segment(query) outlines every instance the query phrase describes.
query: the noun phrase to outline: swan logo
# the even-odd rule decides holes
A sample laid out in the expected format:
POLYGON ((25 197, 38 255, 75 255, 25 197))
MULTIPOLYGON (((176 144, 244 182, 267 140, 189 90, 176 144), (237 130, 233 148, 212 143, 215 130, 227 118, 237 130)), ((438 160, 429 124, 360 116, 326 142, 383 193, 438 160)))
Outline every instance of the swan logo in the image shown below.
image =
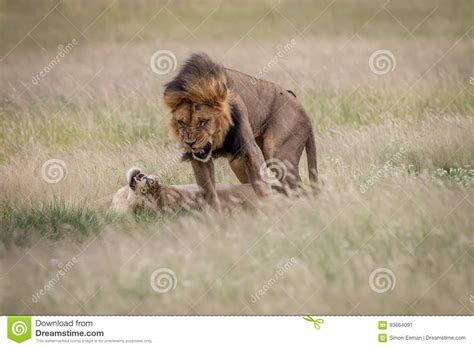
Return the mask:
POLYGON ((7 337, 12 340, 18 343, 21 343, 31 338, 31 316, 12 316, 7 318, 7 337))

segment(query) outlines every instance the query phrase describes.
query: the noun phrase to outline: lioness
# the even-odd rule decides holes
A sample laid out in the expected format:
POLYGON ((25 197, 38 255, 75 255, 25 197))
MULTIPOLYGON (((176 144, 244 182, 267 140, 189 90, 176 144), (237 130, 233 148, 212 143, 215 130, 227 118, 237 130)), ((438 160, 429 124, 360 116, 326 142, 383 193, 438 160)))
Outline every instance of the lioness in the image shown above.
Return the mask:
MULTIPOLYGON (((161 213, 174 212, 182 210, 196 210, 202 208, 204 201, 203 196, 203 192, 196 184, 184 185, 165 185, 159 182, 155 176, 151 175, 145 175, 139 168, 133 167, 128 170, 126 175, 128 184, 115 193, 112 200, 112 208, 118 212, 132 212, 134 213, 145 210, 161 213)), ((251 185, 247 184, 240 185, 217 185, 217 194, 225 209, 237 205, 246 207, 250 207, 257 203, 258 198, 251 185)))
POLYGON ((255 191, 261 196, 267 195, 270 190, 263 173, 266 168, 265 161, 269 160, 282 166, 279 179, 285 184, 293 188, 299 187, 301 182, 298 170, 298 164, 304 148, 306 151, 311 183, 317 183, 317 166, 315 141, 310 121, 301 104, 293 93, 269 81, 259 80, 240 72, 226 68, 211 60, 206 54, 194 54, 185 63, 176 77, 165 85, 164 101, 171 110, 172 115, 170 123, 172 133, 180 142, 185 152, 183 159, 191 161, 197 184, 204 189, 206 200, 215 207, 219 208, 219 203, 214 174, 213 158, 226 157, 233 171, 241 183, 251 183, 255 191))

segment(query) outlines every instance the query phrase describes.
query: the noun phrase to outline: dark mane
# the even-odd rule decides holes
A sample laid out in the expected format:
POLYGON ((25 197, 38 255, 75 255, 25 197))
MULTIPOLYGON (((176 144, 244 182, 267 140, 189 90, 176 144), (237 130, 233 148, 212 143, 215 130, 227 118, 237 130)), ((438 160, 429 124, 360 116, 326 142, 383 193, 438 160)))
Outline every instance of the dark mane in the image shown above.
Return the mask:
POLYGON ((216 157, 221 156, 226 156, 231 155, 235 157, 240 155, 245 145, 244 141, 241 135, 241 115, 239 110, 235 103, 231 102, 230 104, 231 110, 231 115, 233 123, 228 132, 224 140, 222 147, 218 149, 215 153, 216 157))
POLYGON ((195 53, 188 58, 183 65, 175 78, 171 81, 165 84, 165 89, 169 89, 177 91, 186 91, 186 83, 191 80, 196 81, 214 77, 219 78, 220 74, 224 74, 224 68, 210 59, 208 55, 204 53, 195 53))
MULTIPOLYGON (((222 156, 227 157, 229 156, 238 157, 241 153, 245 144, 240 132, 241 118, 240 112, 234 103, 231 103, 231 113, 233 124, 230 128, 227 134, 221 147, 215 150, 213 156, 217 158, 222 156)), ((181 161, 186 162, 191 161, 193 157, 191 152, 184 152, 181 157, 181 161)))
POLYGON ((172 110, 184 99, 188 99, 195 102, 207 102, 211 104, 215 104, 225 101, 227 93, 225 68, 220 64, 213 61, 204 53, 198 53, 192 55, 187 59, 174 79, 166 84, 164 93, 165 101, 172 110))
POLYGON ((181 161, 183 162, 187 162, 192 160, 193 159, 192 152, 188 151, 189 152, 183 152, 181 156, 181 161))

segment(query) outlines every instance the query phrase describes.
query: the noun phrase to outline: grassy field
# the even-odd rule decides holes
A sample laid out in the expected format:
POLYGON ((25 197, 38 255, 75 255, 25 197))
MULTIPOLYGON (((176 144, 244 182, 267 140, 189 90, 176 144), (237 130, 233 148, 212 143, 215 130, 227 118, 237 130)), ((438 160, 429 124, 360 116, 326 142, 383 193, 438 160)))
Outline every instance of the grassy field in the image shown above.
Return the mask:
MULTIPOLYGON (((167 4, 163 1, 37 2, 0 0, 0 178, 0 313, 6 314, 472 314, 474 243, 474 102, 472 2, 466 1, 308 1, 297 2, 203 1, 193 5, 183 1, 167 4), (136 164, 151 173, 161 173, 162 182, 177 184, 190 183, 194 180, 189 164, 176 162, 176 149, 169 139, 167 125, 169 115, 161 99, 164 85, 175 73, 155 74, 150 67, 150 57, 158 50, 170 50, 180 65, 191 53, 203 51, 227 66, 277 82, 295 92, 307 110, 316 131, 322 191, 315 197, 263 205, 259 211, 234 211, 221 217, 211 212, 200 215, 185 214, 176 216, 120 215, 109 210, 111 195, 125 183, 125 170, 136 164), (374 53, 383 49, 392 55, 388 70, 369 64, 374 53), (52 163, 58 166, 49 172, 45 166, 52 163), (282 48, 290 43, 291 48, 281 55, 282 48)), ((217 181, 224 183, 237 183, 225 160, 217 162, 217 181)), ((305 159, 299 166, 307 183, 305 159)))

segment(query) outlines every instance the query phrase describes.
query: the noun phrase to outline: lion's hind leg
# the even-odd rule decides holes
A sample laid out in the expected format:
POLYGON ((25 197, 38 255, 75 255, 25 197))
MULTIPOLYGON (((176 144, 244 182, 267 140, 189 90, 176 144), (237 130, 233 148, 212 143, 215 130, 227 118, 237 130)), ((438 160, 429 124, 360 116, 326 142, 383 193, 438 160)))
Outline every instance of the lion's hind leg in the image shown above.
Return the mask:
POLYGON ((298 166, 304 148, 305 142, 302 142, 300 138, 294 135, 288 136, 282 139, 272 135, 269 131, 263 138, 262 151, 266 160, 267 167, 272 171, 274 176, 279 182, 272 185, 274 188, 279 185, 289 195, 293 192, 304 192, 298 166))

